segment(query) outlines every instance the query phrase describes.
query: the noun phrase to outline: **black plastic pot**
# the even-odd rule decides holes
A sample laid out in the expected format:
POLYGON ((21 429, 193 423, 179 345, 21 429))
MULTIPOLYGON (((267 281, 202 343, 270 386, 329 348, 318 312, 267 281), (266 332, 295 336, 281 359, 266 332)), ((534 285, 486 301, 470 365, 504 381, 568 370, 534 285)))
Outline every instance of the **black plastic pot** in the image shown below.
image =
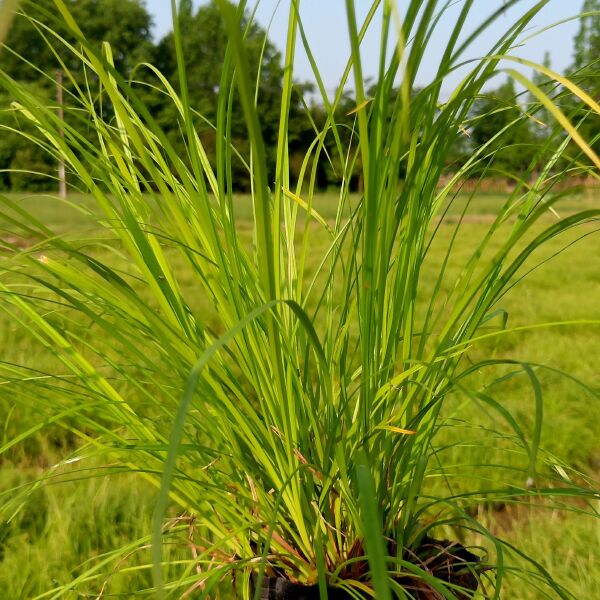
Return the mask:
MULTIPOLYGON (((320 600, 319 585, 305 585, 294 583, 282 577, 264 577, 261 589, 260 600, 320 600)), ((342 590, 332 588, 328 588, 328 600, 352 600, 351 596, 342 590)))
MULTIPOLYGON (((415 559, 414 563, 427 570, 434 576, 441 580, 461 587, 474 593, 478 588, 479 582, 475 572, 485 570, 477 567, 480 559, 458 543, 453 543, 446 540, 437 540, 426 536, 422 541, 418 549, 405 555, 405 560, 415 559)), ((306 585, 295 583, 283 577, 269 577, 265 576, 262 581, 260 600, 320 600, 319 585, 306 585)), ((429 600, 440 596, 427 585, 421 581, 406 577, 396 580, 416 600, 429 600)), ((354 600, 355 597, 340 589, 328 587, 328 600, 354 600)), ((460 600, 469 600, 474 595, 470 593, 462 593, 455 591, 455 596, 460 600)))

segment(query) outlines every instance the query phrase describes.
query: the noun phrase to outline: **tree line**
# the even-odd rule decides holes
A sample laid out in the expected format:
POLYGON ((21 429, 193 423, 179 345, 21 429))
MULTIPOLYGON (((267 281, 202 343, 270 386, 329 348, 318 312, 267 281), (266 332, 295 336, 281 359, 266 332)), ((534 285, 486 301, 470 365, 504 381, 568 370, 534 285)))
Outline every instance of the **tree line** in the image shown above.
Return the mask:
MULTIPOLYGON (((186 148, 175 106, 156 72, 145 64, 154 65, 175 91, 179 90, 179 75, 173 33, 169 33, 156 43, 151 39, 152 20, 142 0, 65 0, 87 40, 101 52, 103 41, 111 45, 115 70, 131 82, 134 90, 181 156, 186 156, 186 148)), ((83 90, 104 118, 110 118, 110 104, 104 101, 96 83, 67 45, 77 48, 78 41, 55 14, 52 0, 37 0, 23 3, 23 13, 15 19, 0 58, 1 69, 14 80, 27 83, 31 90, 50 105, 55 102, 57 72, 63 72, 65 126, 73 127, 85 140, 94 132, 77 96, 83 90)), ((493 175, 509 177, 526 171, 534 156, 534 146, 545 136, 551 119, 534 97, 518 94, 513 80, 509 79, 474 102, 469 122, 463 126, 464 134, 448 156, 448 172, 456 171, 470 157, 474 148, 486 143, 494 154, 493 175), (509 143, 505 135, 501 147, 494 144, 495 135, 504 128, 510 131, 509 143)), ((194 10, 191 0, 181 0, 179 20, 183 55, 186 63, 188 91, 191 104, 195 109, 195 127, 211 162, 216 160, 217 143, 214 125, 217 117, 221 67, 226 53, 227 37, 219 11, 213 1, 194 10)), ((34 128, 11 103, 10 92, 0 90, 0 189, 38 191, 56 188, 56 165, 43 143, 34 143, 16 130, 34 133, 34 128)), ((270 169, 274 169, 279 119, 279 106, 284 74, 282 55, 258 24, 245 21, 249 66, 258 84, 257 102, 270 169)), ((294 87, 289 123, 289 165, 292 179, 298 177, 307 151, 326 123, 328 113, 318 102, 305 100, 314 90, 313 84, 299 81, 294 87)), ((574 41, 574 58, 568 74, 597 100, 599 95, 598 58, 600 54, 600 0, 584 0, 578 34, 574 41)), ((533 78, 538 87, 557 99, 598 151, 599 117, 586 111, 562 88, 541 74, 533 78)), ((248 190, 251 185, 245 164, 249 154, 249 144, 241 108, 237 104, 234 92, 230 114, 231 141, 236 150, 233 179, 239 190, 248 190)), ((335 115, 343 143, 349 147, 356 142, 353 110, 357 106, 350 93, 344 93, 335 115)), ((315 185, 323 189, 338 182, 343 168, 332 158, 322 158, 317 166, 315 185)), ((324 157, 340 156, 333 149, 334 139, 330 136, 325 140, 324 157)), ((361 184, 355 177, 350 184, 356 188, 361 184)), ((411 91, 417 102, 419 89, 411 91)))

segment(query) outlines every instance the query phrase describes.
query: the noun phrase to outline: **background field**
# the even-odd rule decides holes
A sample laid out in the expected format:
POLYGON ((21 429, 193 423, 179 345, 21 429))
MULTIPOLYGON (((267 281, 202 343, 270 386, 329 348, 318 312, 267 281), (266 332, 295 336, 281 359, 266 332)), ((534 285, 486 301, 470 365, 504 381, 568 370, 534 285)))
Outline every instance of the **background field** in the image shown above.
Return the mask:
MULTIPOLYGON (((138 478, 121 474, 96 480, 89 471, 82 481, 73 464, 54 471, 63 482, 52 486, 53 479, 30 494, 26 505, 10 504, 14 515, 0 531, 0 587, 3 599, 31 598, 52 586, 72 582, 85 560, 101 562, 101 555, 147 536, 155 492, 138 478)), ((528 278, 513 287, 500 306, 507 311, 510 325, 600 318, 600 237, 597 224, 591 224, 547 245, 530 266, 541 264, 528 278)), ((597 520, 575 513, 567 516, 541 508, 531 516, 523 507, 487 506, 482 497, 480 516, 499 536, 518 545, 581 598, 595 598, 600 585, 600 529, 597 520)), ((545 399, 543 446, 556 465, 566 462, 597 481, 600 470, 600 409, 582 387, 554 371, 538 369, 545 399)), ((523 485, 525 481, 514 481, 515 474, 485 466, 499 461, 518 466, 523 459, 508 441, 488 435, 486 428, 502 429, 484 407, 466 396, 456 396, 446 405, 446 418, 455 425, 451 433, 441 430, 438 444, 457 443, 444 456, 447 463, 461 466, 467 462, 484 466, 474 469, 458 468, 451 483, 432 480, 430 485, 452 485, 457 490, 473 490, 496 479, 498 486, 523 485)), ((496 357, 506 356, 566 371, 597 389, 600 385, 598 326, 576 325, 541 329, 499 337, 475 351, 496 357)), ((73 434, 50 425, 0 457, 0 494, 6 494, 17 485, 34 479, 78 448, 73 434)), ((481 194, 475 197, 459 196, 449 209, 424 270, 432 275, 466 202, 470 204, 448 272, 448 286, 459 273, 458 266, 485 232, 489 221, 506 199, 501 194, 481 194)), ((53 197, 31 196, 21 201, 52 229, 73 239, 97 239, 92 251, 106 261, 119 261, 110 235, 88 211, 92 205, 88 197, 71 196, 71 204, 59 205, 53 197)), ((128 590, 150 585, 148 549, 144 548, 103 569, 96 580, 81 583, 72 598, 122 593, 129 598, 128 590)), ((53 372, 53 359, 43 354, 19 324, 1 314, 0 319, 0 362, 35 365, 42 372, 53 372)), ((40 420, 33 398, 20 398, 0 381, 0 422, 4 423, 3 442, 40 420)), ((534 398, 524 379, 516 376, 494 386, 487 391, 516 415, 525 431, 532 430, 534 398)), ((562 214, 599 204, 598 192, 588 191, 565 199, 556 209, 562 214)), ((193 310, 209 311, 209 307, 186 272, 181 269, 179 280, 193 310)), ((240 230, 248 230, 247 243, 252 244, 250 229, 251 207, 248 197, 241 196, 235 201, 240 230)), ((337 205, 335 194, 317 196, 314 207, 328 220, 334 217, 337 205)), ((506 588, 505 599, 543 598, 516 581, 506 588)), ((10 225, 0 222, 0 237, 26 250, 34 241, 10 233, 10 225)), ((327 240, 317 232, 314 238, 314 264, 309 264, 308 273, 314 272, 327 240)), ((190 557, 183 533, 180 544, 172 546, 173 557, 190 557)), ((484 372, 472 384, 483 386, 494 377, 484 372)), ((11 273, 4 270, 0 253, 0 279, 11 283, 11 273)), ((103 464, 101 456, 85 459, 86 466, 103 464)), ((549 211, 546 221, 551 222, 554 217, 549 211)))

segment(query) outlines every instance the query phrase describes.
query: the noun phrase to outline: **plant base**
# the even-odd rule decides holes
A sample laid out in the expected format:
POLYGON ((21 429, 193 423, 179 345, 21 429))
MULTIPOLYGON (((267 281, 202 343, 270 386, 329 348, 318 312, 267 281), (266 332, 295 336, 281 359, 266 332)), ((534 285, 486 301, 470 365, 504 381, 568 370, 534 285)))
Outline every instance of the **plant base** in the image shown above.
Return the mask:
MULTIPOLYGON (((458 600, 470 600, 478 588, 479 582, 477 574, 483 570, 479 564, 480 559, 460 544, 446 540, 437 540, 426 536, 417 549, 404 551, 404 559, 413 563, 441 581, 465 589, 464 593, 454 589, 454 594, 458 600)), ((260 600, 320 600, 319 585, 305 585, 293 582, 282 576, 270 577, 264 576, 262 583, 260 600)), ((438 600, 443 597, 422 579, 404 576, 395 580, 416 600, 438 600)), ((328 600, 353 600, 357 597, 342 590, 327 586, 328 600)))

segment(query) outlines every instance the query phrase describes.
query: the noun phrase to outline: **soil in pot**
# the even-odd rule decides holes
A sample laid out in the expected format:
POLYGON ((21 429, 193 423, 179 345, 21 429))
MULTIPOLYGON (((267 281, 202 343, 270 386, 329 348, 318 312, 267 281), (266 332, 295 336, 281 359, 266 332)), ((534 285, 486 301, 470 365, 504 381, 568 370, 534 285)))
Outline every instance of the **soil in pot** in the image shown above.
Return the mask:
MULTIPOLYGON (((476 573, 482 570, 478 565, 480 559, 461 545, 447 540, 438 540, 425 536, 417 549, 404 551, 404 559, 413 563, 440 580, 471 591, 462 593, 455 590, 454 594, 458 600, 469 600, 477 589, 479 582, 476 573)), ((293 582, 283 576, 269 577, 264 576, 262 583, 260 600, 320 600, 318 585, 305 585, 293 582)), ((395 580, 416 600, 443 600, 443 596, 422 580, 404 576, 395 580)), ((354 600, 348 593, 338 588, 328 587, 328 600, 354 600)))

